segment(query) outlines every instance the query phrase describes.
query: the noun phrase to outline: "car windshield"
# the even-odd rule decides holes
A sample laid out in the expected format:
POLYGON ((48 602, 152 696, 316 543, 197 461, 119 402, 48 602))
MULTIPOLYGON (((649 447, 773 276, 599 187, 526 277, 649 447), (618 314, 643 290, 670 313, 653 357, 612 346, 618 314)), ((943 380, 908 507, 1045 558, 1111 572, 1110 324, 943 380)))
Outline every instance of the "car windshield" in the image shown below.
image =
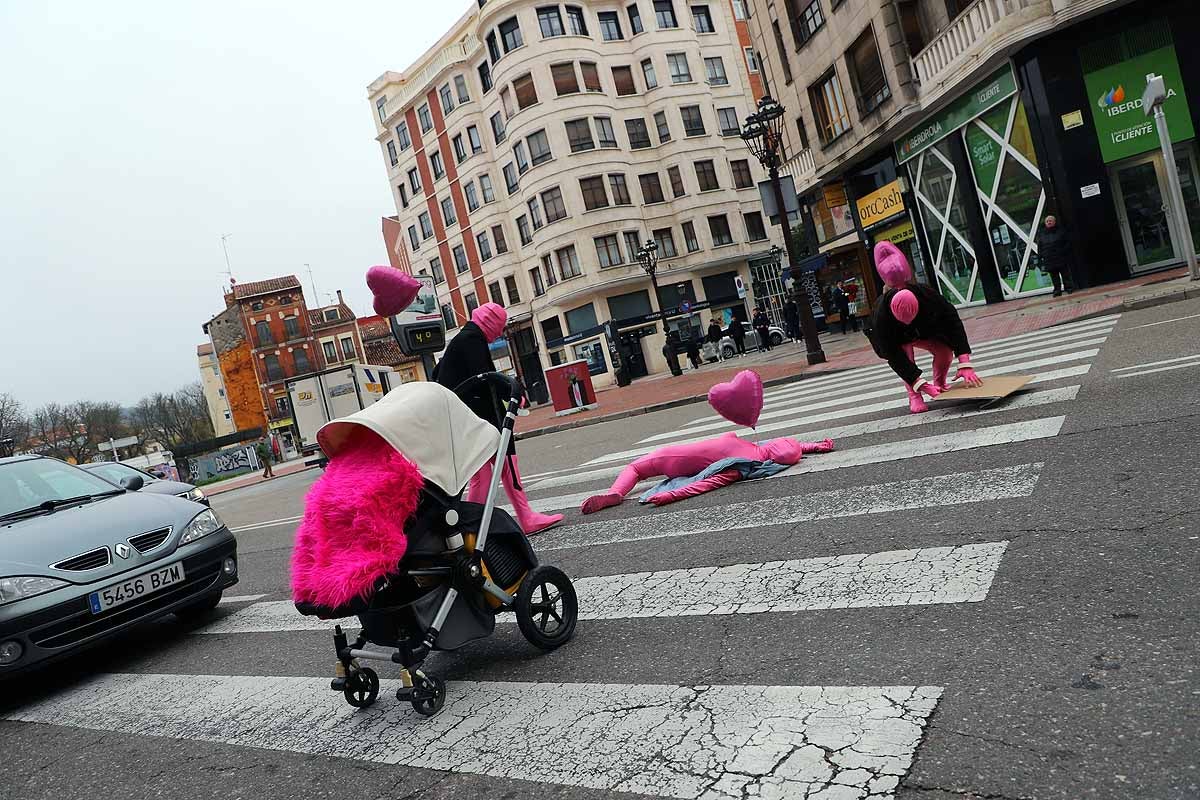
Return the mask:
POLYGON ((0 516, 36 507, 43 503, 112 492, 114 488, 110 483, 77 467, 53 459, 36 458, 0 464, 0 516))
POLYGON ((156 479, 136 469, 120 463, 105 462, 87 466, 86 469, 90 472, 97 474, 111 482, 119 484, 122 479, 137 476, 147 483, 156 479))

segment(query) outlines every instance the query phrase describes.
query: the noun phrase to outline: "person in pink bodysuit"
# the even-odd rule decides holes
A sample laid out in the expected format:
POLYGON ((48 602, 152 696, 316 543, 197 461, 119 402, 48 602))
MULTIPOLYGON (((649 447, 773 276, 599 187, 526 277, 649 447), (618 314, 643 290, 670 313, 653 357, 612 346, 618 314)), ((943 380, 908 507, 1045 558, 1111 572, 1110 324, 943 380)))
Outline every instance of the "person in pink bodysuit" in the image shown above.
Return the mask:
MULTIPOLYGON (((593 496, 581 505, 581 513, 588 514, 620 504, 624 498, 640 481, 657 476, 669 478, 687 477, 699 474, 716 462, 730 458, 741 458, 754 461, 771 461, 790 466, 798 463, 805 453, 823 453, 832 451, 834 446, 830 438, 816 444, 789 438, 781 438, 758 444, 746 441, 732 431, 715 438, 693 443, 666 446, 635 460, 622 471, 608 492, 593 496)), ((660 499, 657 494, 652 502, 659 504, 705 492, 740 479, 740 473, 732 469, 683 489, 665 493, 668 497, 660 499)))

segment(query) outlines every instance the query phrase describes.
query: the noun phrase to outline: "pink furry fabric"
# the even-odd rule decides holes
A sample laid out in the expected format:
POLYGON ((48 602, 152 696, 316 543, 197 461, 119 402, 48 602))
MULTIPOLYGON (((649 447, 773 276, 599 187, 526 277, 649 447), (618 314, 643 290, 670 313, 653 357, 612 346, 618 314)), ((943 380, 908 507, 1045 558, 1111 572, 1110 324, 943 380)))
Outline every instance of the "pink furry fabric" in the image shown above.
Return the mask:
POLYGON ((304 518, 298 529, 293 553, 291 582, 294 601, 336 607, 357 598, 365 598, 379 578, 393 572, 406 551, 405 525, 417 508, 423 478, 415 466, 376 435, 364 427, 329 464, 325 472, 308 491, 304 518))

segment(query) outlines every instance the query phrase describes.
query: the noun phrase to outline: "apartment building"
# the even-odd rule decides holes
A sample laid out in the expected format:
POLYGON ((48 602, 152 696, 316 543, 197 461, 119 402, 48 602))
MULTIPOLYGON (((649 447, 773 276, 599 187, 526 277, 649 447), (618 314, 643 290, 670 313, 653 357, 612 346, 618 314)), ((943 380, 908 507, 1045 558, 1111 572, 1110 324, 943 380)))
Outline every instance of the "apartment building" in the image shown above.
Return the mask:
POLYGON ((1036 236, 1048 214, 1054 213, 1073 235, 1075 285, 1089 286, 1179 264, 1200 234, 1196 140, 1197 109, 1185 96, 1200 91, 1200 56, 1174 45, 1179 32, 1194 30, 1197 19, 1193 0, 750 0, 750 30, 767 90, 789 110, 788 167, 800 195, 813 255, 806 263, 825 285, 844 277, 860 284, 872 305, 878 289, 869 254, 874 242, 890 239, 908 252, 921 275, 958 306, 971 305, 1051 292, 1051 279, 1040 267, 1036 236), (1166 106, 1192 231, 1178 231, 1164 208, 1167 198, 1164 158, 1155 154, 1158 137, 1139 107, 1147 72, 1164 74, 1171 92, 1166 106))
POLYGON ((770 262, 770 227, 763 218, 757 183, 765 177, 738 134, 762 89, 743 0, 635 0, 553 3, 542 0, 487 0, 470 9, 448 33, 404 73, 387 72, 368 87, 381 152, 395 199, 397 215, 384 221, 384 240, 395 242, 392 265, 434 277, 446 326, 451 335, 479 304, 492 300, 509 308, 508 345, 526 384, 538 384, 545 366, 584 359, 599 385, 614 381, 614 353, 632 378, 666 369, 664 326, 688 334, 707 325, 709 317, 746 316, 753 302, 778 305, 783 291, 778 264, 770 262), (649 239, 657 245, 659 296, 636 256, 649 239))
POLYGON ((341 290, 336 291, 337 302, 323 307, 307 310, 310 327, 320 349, 326 367, 333 367, 353 363, 366 363, 363 339, 354 313, 345 302, 341 290))
POLYGON ((197 345, 197 357, 201 382, 215 437, 221 437, 236 432, 231 408, 227 398, 219 363, 213 344, 208 342, 197 345))

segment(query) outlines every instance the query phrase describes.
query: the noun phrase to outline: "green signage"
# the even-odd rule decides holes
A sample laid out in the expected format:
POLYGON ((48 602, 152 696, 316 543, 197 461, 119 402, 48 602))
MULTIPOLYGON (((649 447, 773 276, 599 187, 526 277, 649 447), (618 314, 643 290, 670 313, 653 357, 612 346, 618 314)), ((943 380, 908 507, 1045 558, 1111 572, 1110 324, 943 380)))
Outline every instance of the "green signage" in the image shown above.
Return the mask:
POLYGON ((1171 140, 1177 142, 1192 138, 1194 131, 1174 46, 1168 45, 1083 75, 1090 100, 1089 106, 1104 161, 1109 163, 1159 148, 1159 141, 1153 117, 1144 115, 1140 96, 1146 87, 1146 76, 1151 73, 1163 75, 1168 97, 1163 106, 1171 140))
POLYGON ((1006 64, 986 79, 958 98, 938 115, 928 120, 918 128, 900 139, 896 144, 897 163, 904 163, 943 139, 968 122, 1016 93, 1017 89, 1015 77, 1010 66, 1006 64))

